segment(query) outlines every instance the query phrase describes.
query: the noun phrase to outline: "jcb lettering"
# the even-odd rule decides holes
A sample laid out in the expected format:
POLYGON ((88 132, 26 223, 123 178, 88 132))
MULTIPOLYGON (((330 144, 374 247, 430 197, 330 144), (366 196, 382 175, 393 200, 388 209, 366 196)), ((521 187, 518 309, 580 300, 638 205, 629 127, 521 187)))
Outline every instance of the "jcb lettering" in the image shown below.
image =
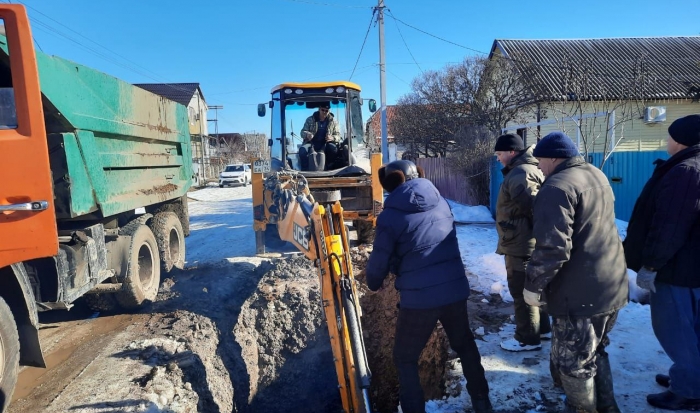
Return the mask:
POLYGON ((296 223, 294 223, 293 237, 295 241, 308 251, 309 249, 309 239, 307 235, 307 229, 301 226, 296 223))

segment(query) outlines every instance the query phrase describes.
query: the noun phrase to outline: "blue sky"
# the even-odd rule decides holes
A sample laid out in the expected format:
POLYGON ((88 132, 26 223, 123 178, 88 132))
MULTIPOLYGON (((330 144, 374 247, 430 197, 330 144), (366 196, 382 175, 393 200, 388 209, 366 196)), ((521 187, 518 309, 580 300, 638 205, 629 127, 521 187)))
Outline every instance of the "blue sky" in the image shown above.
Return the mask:
MULTIPOLYGON (((361 57, 359 53, 377 1, 367 0, 204 0, 195 2, 182 0, 21 0, 27 5, 37 43, 45 53, 56 55, 81 63, 133 83, 174 82, 199 82, 208 104, 225 106, 219 113, 219 132, 269 131, 269 118, 257 118, 255 104, 269 100, 269 88, 282 82, 348 79, 357 63, 352 80, 363 86, 363 97, 379 99, 378 28, 372 24, 361 57)), ((395 18, 426 32, 474 50, 470 50, 436 39, 398 22, 387 14, 385 23, 387 75, 387 103, 392 104, 409 90, 409 82, 423 70, 435 70, 479 52, 488 53, 495 38, 532 39, 700 35, 700 0, 636 0, 536 1, 495 0, 478 2, 466 0, 385 0, 385 5, 395 18)))

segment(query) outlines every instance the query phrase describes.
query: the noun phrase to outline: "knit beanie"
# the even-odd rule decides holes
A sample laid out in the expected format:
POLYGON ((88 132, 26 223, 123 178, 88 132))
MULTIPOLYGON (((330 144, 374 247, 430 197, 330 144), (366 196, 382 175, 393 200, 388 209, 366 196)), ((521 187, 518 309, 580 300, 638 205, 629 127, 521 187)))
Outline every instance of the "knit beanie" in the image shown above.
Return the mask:
POLYGON ((548 134, 537 143, 533 152, 533 156, 537 158, 569 158, 579 156, 579 151, 574 142, 565 134, 557 131, 548 134))
POLYGON ((423 169, 412 162, 407 160, 397 160, 381 167, 378 171, 378 175, 380 183, 385 190, 390 193, 394 191, 400 185, 412 179, 425 177, 425 173, 423 169))
POLYGON ((692 146, 700 144, 700 115, 696 114, 694 115, 689 115, 678 119, 671 124, 668 129, 669 134, 673 140, 686 146, 692 146))
POLYGON ((499 137, 496 142, 494 151, 499 152, 516 151, 520 151, 524 149, 524 145, 523 141, 520 136, 512 134, 506 134, 499 137))

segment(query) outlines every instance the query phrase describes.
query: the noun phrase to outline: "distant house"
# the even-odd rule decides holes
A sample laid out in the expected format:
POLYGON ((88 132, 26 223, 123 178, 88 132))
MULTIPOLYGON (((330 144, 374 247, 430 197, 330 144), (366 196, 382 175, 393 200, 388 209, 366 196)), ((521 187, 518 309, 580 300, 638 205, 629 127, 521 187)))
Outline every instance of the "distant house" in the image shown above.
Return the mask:
MULTIPOLYGON (((200 168, 200 164, 209 165, 210 150, 207 144, 209 136, 208 130, 207 115, 208 107, 201 90, 199 83, 154 83, 150 84, 135 84, 139 87, 161 96, 179 103, 187 107, 192 146, 193 161, 195 173, 201 177, 205 170, 200 168), (204 142, 204 151, 202 151, 202 142, 204 142)), ((209 171, 204 176, 209 177, 215 172, 209 171)))
MULTIPOLYGON (((642 187, 653 171, 653 160, 666 157, 667 128, 675 120, 686 115, 700 113, 700 36, 683 37, 627 38, 562 40, 495 40, 488 59, 506 59, 518 73, 531 98, 524 106, 524 118, 506 125, 502 132, 514 132, 523 137, 529 146, 553 130, 563 130, 576 142, 588 161, 600 167, 610 180, 616 197, 616 216, 621 219, 628 219, 642 187)), ((500 177, 495 165, 492 174, 492 199, 500 177)))
POLYGON ((566 130, 573 139, 588 134, 587 147, 581 142, 582 150, 588 153, 609 152, 612 144, 615 151, 664 151, 668 125, 677 118, 700 112, 700 36, 685 37, 627 38, 562 40, 494 40, 489 59, 507 59, 520 72, 532 95, 529 121, 508 125, 507 129, 525 136, 531 143, 553 130, 566 130), (608 112, 607 118, 601 112, 608 112))

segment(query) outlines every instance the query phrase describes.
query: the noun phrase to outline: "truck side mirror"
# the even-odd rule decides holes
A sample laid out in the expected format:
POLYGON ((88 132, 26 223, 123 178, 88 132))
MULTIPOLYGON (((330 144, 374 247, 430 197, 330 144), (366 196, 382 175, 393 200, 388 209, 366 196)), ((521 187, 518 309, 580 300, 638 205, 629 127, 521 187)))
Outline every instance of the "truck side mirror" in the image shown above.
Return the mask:
POLYGON ((376 101, 375 99, 370 99, 368 103, 369 111, 373 113, 376 112, 377 108, 376 101))
POLYGON ((259 117, 264 117, 266 114, 266 105, 264 104, 258 104, 257 108, 257 112, 259 117))
POLYGON ((268 142, 268 146, 271 147, 273 146, 273 139, 269 139, 268 142))

